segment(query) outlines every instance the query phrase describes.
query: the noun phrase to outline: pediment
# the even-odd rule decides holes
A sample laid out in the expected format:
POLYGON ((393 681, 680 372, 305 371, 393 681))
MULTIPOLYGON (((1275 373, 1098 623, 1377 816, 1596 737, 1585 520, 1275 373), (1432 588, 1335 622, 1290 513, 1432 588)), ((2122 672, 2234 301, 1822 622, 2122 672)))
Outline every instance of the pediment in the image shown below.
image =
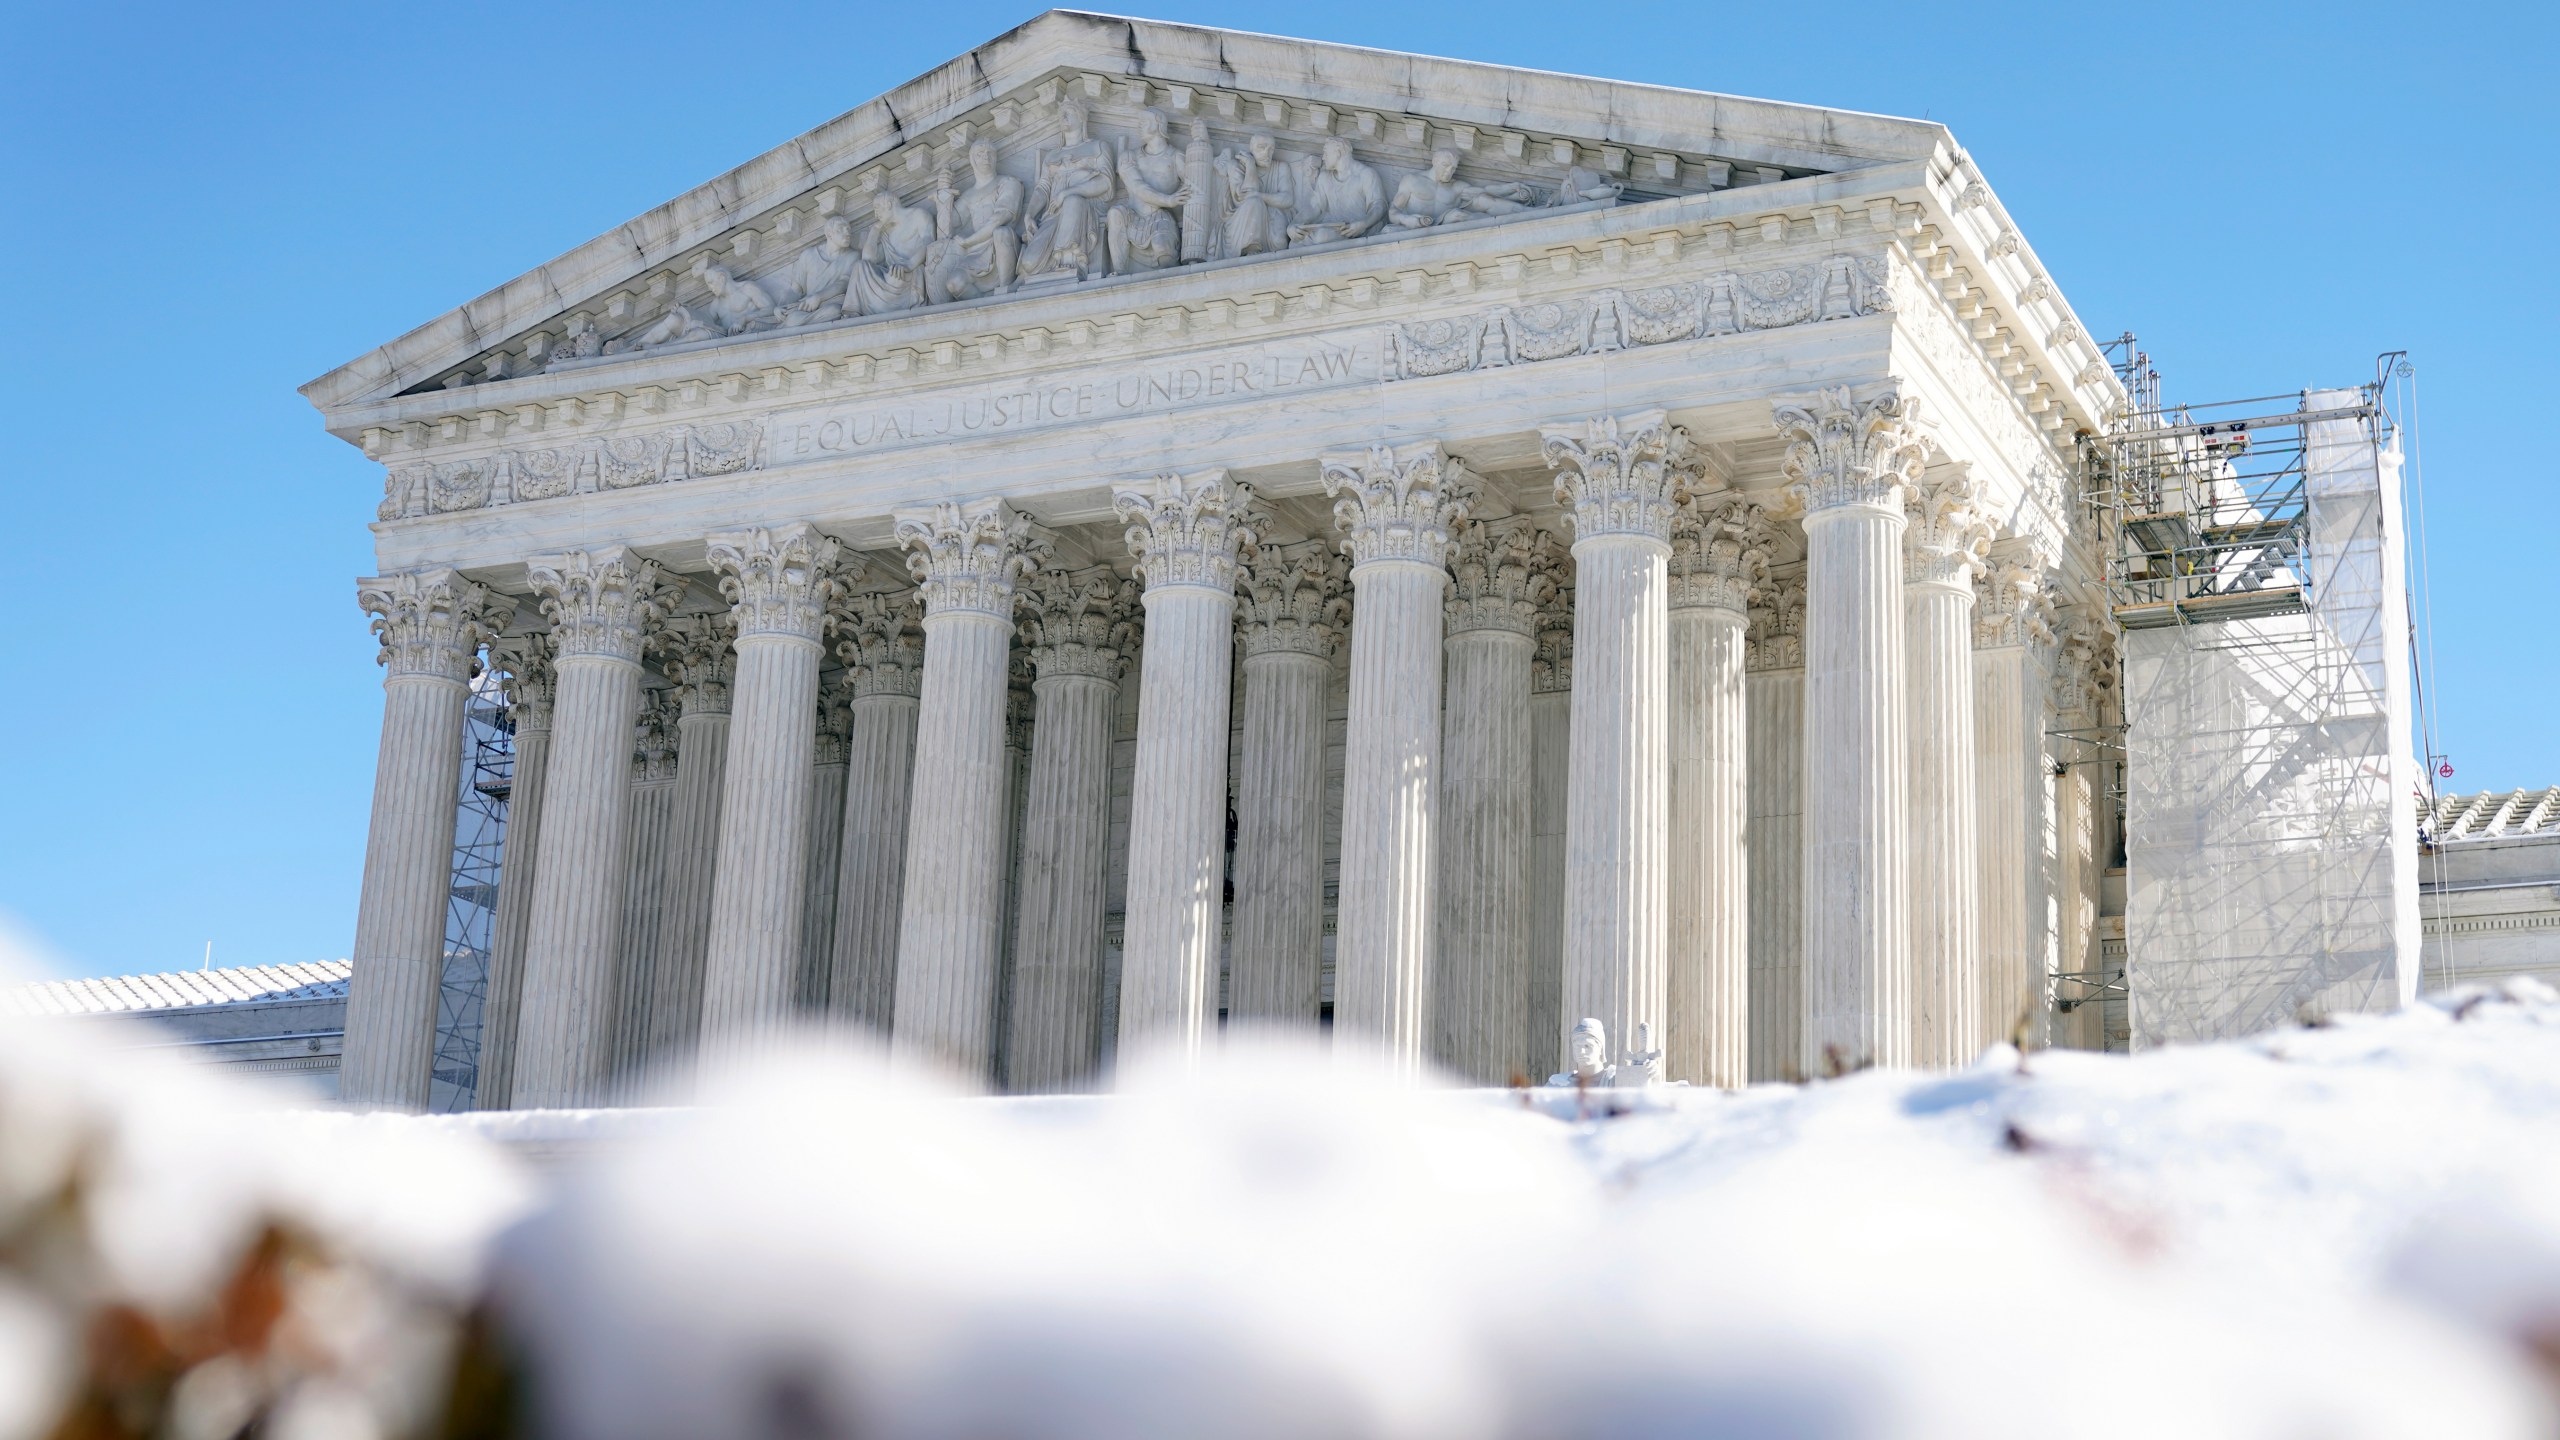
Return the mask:
POLYGON ((401 394, 456 389, 803 330, 855 325, 942 306, 980 305, 1194 266, 1248 264, 1294 251, 1380 244, 1427 229, 1477 227, 1925 158, 1947 141, 1935 124, 1188 26, 1053 11, 302 387, 324 412, 401 394))

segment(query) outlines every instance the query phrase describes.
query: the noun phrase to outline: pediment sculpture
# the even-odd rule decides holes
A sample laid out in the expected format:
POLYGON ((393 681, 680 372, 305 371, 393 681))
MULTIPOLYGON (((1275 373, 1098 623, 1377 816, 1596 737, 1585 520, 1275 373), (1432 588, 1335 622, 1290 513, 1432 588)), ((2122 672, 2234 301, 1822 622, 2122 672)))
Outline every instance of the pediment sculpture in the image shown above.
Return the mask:
POLYGON ((871 190, 865 213, 827 213, 812 241, 763 274, 703 254, 660 308, 606 337, 588 312, 574 313, 543 359, 551 371, 660 347, 798 328, 1015 293, 1031 293, 1194 263, 1268 255, 1555 207, 1615 204, 1625 188, 1597 170, 1566 163, 1559 181, 1463 176, 1460 152, 1441 146, 1422 169, 1404 170, 1364 161, 1348 138, 1329 134, 1310 149, 1292 150, 1271 130, 1247 129, 1220 146, 1206 121, 1192 116, 1178 139, 1172 117, 1156 108, 1137 110, 1133 137, 1115 141, 1094 133, 1089 107, 1072 97, 1059 101, 1056 130, 1030 151, 1025 174, 1008 173, 998 144, 981 135, 964 146, 965 165, 937 168, 924 194, 912 201, 889 187, 871 190))

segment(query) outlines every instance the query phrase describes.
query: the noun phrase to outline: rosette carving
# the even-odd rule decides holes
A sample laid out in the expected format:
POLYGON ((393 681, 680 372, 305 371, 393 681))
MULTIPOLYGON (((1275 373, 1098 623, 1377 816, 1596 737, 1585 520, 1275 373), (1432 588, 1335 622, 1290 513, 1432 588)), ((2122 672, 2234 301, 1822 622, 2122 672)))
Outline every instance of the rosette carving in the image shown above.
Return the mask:
POLYGON ((923 657, 922 602, 917 591, 838 595, 829 615, 836 638, 835 652, 846 668, 848 699, 879 695, 920 696, 923 657))
POLYGON ((358 581, 359 608, 374 617, 370 627, 379 644, 378 660, 392 677, 424 676, 460 682, 470 680, 479 647, 498 633, 512 616, 513 603, 468 580, 452 569, 430 569, 358 581))
POLYGON ((1889 390, 1859 401, 1847 387, 1827 388, 1807 400, 1775 402, 1773 420, 1787 447, 1782 461, 1789 501, 1806 514, 1851 504, 1901 510, 1907 490, 1918 481, 1930 444, 1918 424, 1918 402, 1889 390))
POLYGON ((1627 535, 1668 542, 1676 507, 1693 482, 1687 469, 1690 453, 1685 431, 1670 424, 1664 411, 1654 410, 1623 417, 1603 416, 1569 424, 1540 427, 1542 450, 1548 465, 1556 471, 1555 490, 1577 542, 1607 535, 1627 535))
POLYGON ((1350 622, 1351 611, 1346 564, 1342 555, 1324 540, 1311 540, 1259 547, 1247 556, 1237 587, 1237 620, 1244 654, 1295 653, 1330 658, 1338 648, 1350 622))
POLYGON ((1453 635, 1481 630, 1499 630, 1535 637, 1539 611, 1565 582, 1566 552, 1556 538, 1523 515, 1470 526, 1459 535, 1450 563, 1453 584, 1444 604, 1448 633, 1453 635))
POLYGON ((1321 475, 1354 567, 1382 561, 1404 561, 1440 568, 1446 564, 1452 534, 1463 524, 1474 503, 1474 484, 1461 465, 1434 441, 1400 447, 1374 446, 1364 451, 1338 452, 1321 457, 1321 475))
POLYGON ((1168 473, 1114 492, 1114 509, 1126 527, 1124 536, 1147 588, 1188 586, 1233 592, 1238 553, 1255 544, 1260 523, 1252 508, 1251 490, 1219 467, 1186 475, 1168 473))
POLYGON ((767 530, 761 528, 710 537, 707 555, 740 636, 783 635, 815 642, 820 638, 828 601, 835 592, 841 552, 837 543, 804 522, 767 530))
POLYGON ((970 613, 1011 621, 1017 581, 1043 563, 1053 547, 1049 535, 1026 515, 998 498, 964 502, 942 501, 929 509, 903 512, 895 517, 894 536, 907 553, 908 566, 927 615, 970 613))
POLYGON ((559 658, 598 657, 637 663, 642 656, 645 634, 682 596, 682 585, 666 581, 655 562, 644 560, 622 545, 536 557, 528 563, 528 578, 545 615, 552 619, 559 658))
POLYGON ((1128 655, 1138 644, 1137 586, 1105 566, 1073 571, 1046 569, 1026 582, 1019 635, 1038 676, 1081 675, 1116 682, 1128 655))

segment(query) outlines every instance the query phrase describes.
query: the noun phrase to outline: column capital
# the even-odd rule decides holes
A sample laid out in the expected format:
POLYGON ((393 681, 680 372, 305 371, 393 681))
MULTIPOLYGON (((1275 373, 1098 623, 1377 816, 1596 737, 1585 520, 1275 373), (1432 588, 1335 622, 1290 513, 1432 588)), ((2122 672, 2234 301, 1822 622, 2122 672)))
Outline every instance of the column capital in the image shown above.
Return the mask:
POLYGON ((470 680, 479 646, 496 636, 513 613, 513 603, 449 569, 430 569, 358 580, 359 608, 375 617, 370 626, 380 645, 377 659, 391 678, 423 676, 461 683, 470 680))
POLYGON ((528 563, 528 577, 545 615, 552 619, 560 658, 597 657, 638 664, 649 627, 667 614, 682 596, 682 586, 665 578, 655 562, 643 559, 623 545, 533 557, 528 563))
POLYGON ((1335 521, 1355 570, 1370 563, 1402 561, 1438 568, 1446 564, 1451 538, 1473 507, 1476 486, 1461 464, 1434 440, 1393 447, 1378 444, 1362 450, 1332 452, 1320 458, 1321 478, 1328 496, 1334 499, 1335 521))
POLYGON ((1975 600, 1974 642, 1977 649, 2024 648, 2041 664, 2048 661, 2055 638, 2055 612, 2050 593, 2057 576, 2033 553, 1995 547, 1974 577, 1975 600))
POLYGON ((676 772, 679 744, 677 705, 671 688, 645 692, 635 718, 634 763, 633 779, 640 783, 672 782, 676 772))
POLYGON ((1007 661, 1007 686, 1004 713, 1004 734, 1007 747, 1027 753, 1031 749, 1036 709, 1035 670, 1029 656, 1017 647, 1009 653, 1007 661))
POLYGON ((1351 613, 1345 559, 1327 540, 1314 540, 1257 546, 1246 555, 1237 585, 1237 624, 1245 657, 1282 652, 1329 658, 1338 650, 1351 613))
POLYGON ((706 554, 722 595, 729 601, 739 637, 777 635, 817 643, 823 629, 827 602, 835 590, 842 552, 838 543, 805 522, 709 536, 706 554))
POLYGON ((1048 532, 1006 501, 990 498, 966 502, 944 501, 926 509, 899 512, 893 517, 895 538, 907 554, 907 564, 928 617, 963 613, 984 615, 1011 622, 1017 581, 1044 561, 1054 545, 1048 532))
POLYGON ((738 633, 733 611, 672 617, 650 634, 650 649, 660 657, 662 669, 673 684, 683 716, 729 713, 736 666, 735 640, 738 633))
POLYGON ((1804 646, 1805 588, 1802 574, 1771 577, 1755 588, 1747 613, 1746 646, 1746 669, 1754 672, 1801 668, 1805 662, 1804 646))
POLYGON ((921 694, 923 643, 921 627, 922 602, 919 590, 839 594, 831 605, 829 618, 837 638, 836 653, 847 669, 849 698, 856 699, 877 695, 915 697, 921 694))
POLYGON ((541 630, 503 637, 489 641, 490 664, 504 674, 502 685, 517 733, 548 731, 556 689, 557 640, 553 631, 541 630))
POLYGON ((1239 549, 1248 549, 1258 540, 1261 518, 1253 509, 1251 488, 1231 478, 1223 467, 1183 475, 1171 472, 1114 490, 1114 509, 1126 526, 1125 537, 1147 591, 1179 585, 1233 593, 1239 549))
POLYGON ((1449 562, 1454 583, 1444 603, 1447 632, 1452 635, 1486 630, 1502 631, 1535 638, 1540 610, 1566 582, 1570 560, 1561 542, 1524 515, 1467 526, 1459 535, 1449 562))
POLYGON ((1672 609, 1717 609, 1745 613, 1756 589, 1764 580, 1778 538, 1762 500, 1726 490, 1689 498, 1675 515, 1668 566, 1669 604, 1672 609))
POLYGON ((1574 585, 1564 580, 1536 611, 1531 677, 1531 693, 1570 692, 1572 685, 1574 621, 1574 585))
POLYGON ((846 671, 820 686, 815 721, 815 743, 812 763, 817 766, 843 766, 849 762, 849 739, 851 724, 849 705, 853 697, 852 672, 846 671))
POLYGON ((2079 605, 2063 611, 2053 677, 2053 709, 2058 714, 2092 724, 2116 689, 2116 631, 2094 605, 2079 605))
POLYGON ((1116 682, 1139 638, 1136 584, 1103 565, 1070 572, 1052 568, 1037 573, 1024 585, 1024 611, 1017 630, 1038 678, 1075 675, 1116 682))
POLYGON ((1788 481, 1787 496, 1797 511, 1809 514, 1850 506, 1887 509, 1900 516, 1906 491, 1918 480, 1931 443, 1918 424, 1919 401, 1889 387, 1860 399, 1846 386, 1826 388, 1812 396, 1773 402, 1773 424, 1787 445, 1781 465, 1788 481))
POLYGON ((1971 594, 1971 581, 1983 571, 1984 555, 1993 537, 1992 527, 1981 511, 1969 464, 1960 462, 1922 476, 1906 490, 1906 527, 1904 533, 1904 576, 1906 585, 1935 585, 1971 594))
POLYGON ((1669 423, 1666 412, 1656 409, 1623 416, 1603 416, 1540 427, 1541 447, 1547 464, 1556 471, 1555 496, 1564 509, 1576 543, 1609 535, 1622 535, 1668 543, 1675 506, 1694 482, 1692 451, 1685 430, 1669 423))

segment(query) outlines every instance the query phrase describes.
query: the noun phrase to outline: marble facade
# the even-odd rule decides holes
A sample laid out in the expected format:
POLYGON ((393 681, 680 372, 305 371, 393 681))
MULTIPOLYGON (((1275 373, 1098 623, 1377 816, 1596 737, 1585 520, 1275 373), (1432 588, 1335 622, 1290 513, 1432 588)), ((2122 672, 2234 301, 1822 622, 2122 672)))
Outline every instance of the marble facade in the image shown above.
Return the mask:
POLYGON ((1699 1084, 1970 1056, 2056 968, 2063 843, 2042 753, 2058 692, 2091 654, 2054 636, 2106 623, 2070 482, 2078 441, 2124 401, 2114 377, 1960 145, 1935 124, 1055 11, 305 386, 330 428, 384 467, 375 577, 361 582, 389 675, 341 1087, 352 1102, 422 1104, 442 887, 461 691, 477 662, 506 670, 532 777, 504 874, 484 1104, 598 1104, 650 1061, 752 1050, 796 1017, 828 1016, 886 1032, 893 1051, 1026 1091, 1085 1086, 1120 1046, 1209 1044, 1222 1020, 1317 1028, 1412 1075, 1544 1076, 1584 1017, 1699 1084))

